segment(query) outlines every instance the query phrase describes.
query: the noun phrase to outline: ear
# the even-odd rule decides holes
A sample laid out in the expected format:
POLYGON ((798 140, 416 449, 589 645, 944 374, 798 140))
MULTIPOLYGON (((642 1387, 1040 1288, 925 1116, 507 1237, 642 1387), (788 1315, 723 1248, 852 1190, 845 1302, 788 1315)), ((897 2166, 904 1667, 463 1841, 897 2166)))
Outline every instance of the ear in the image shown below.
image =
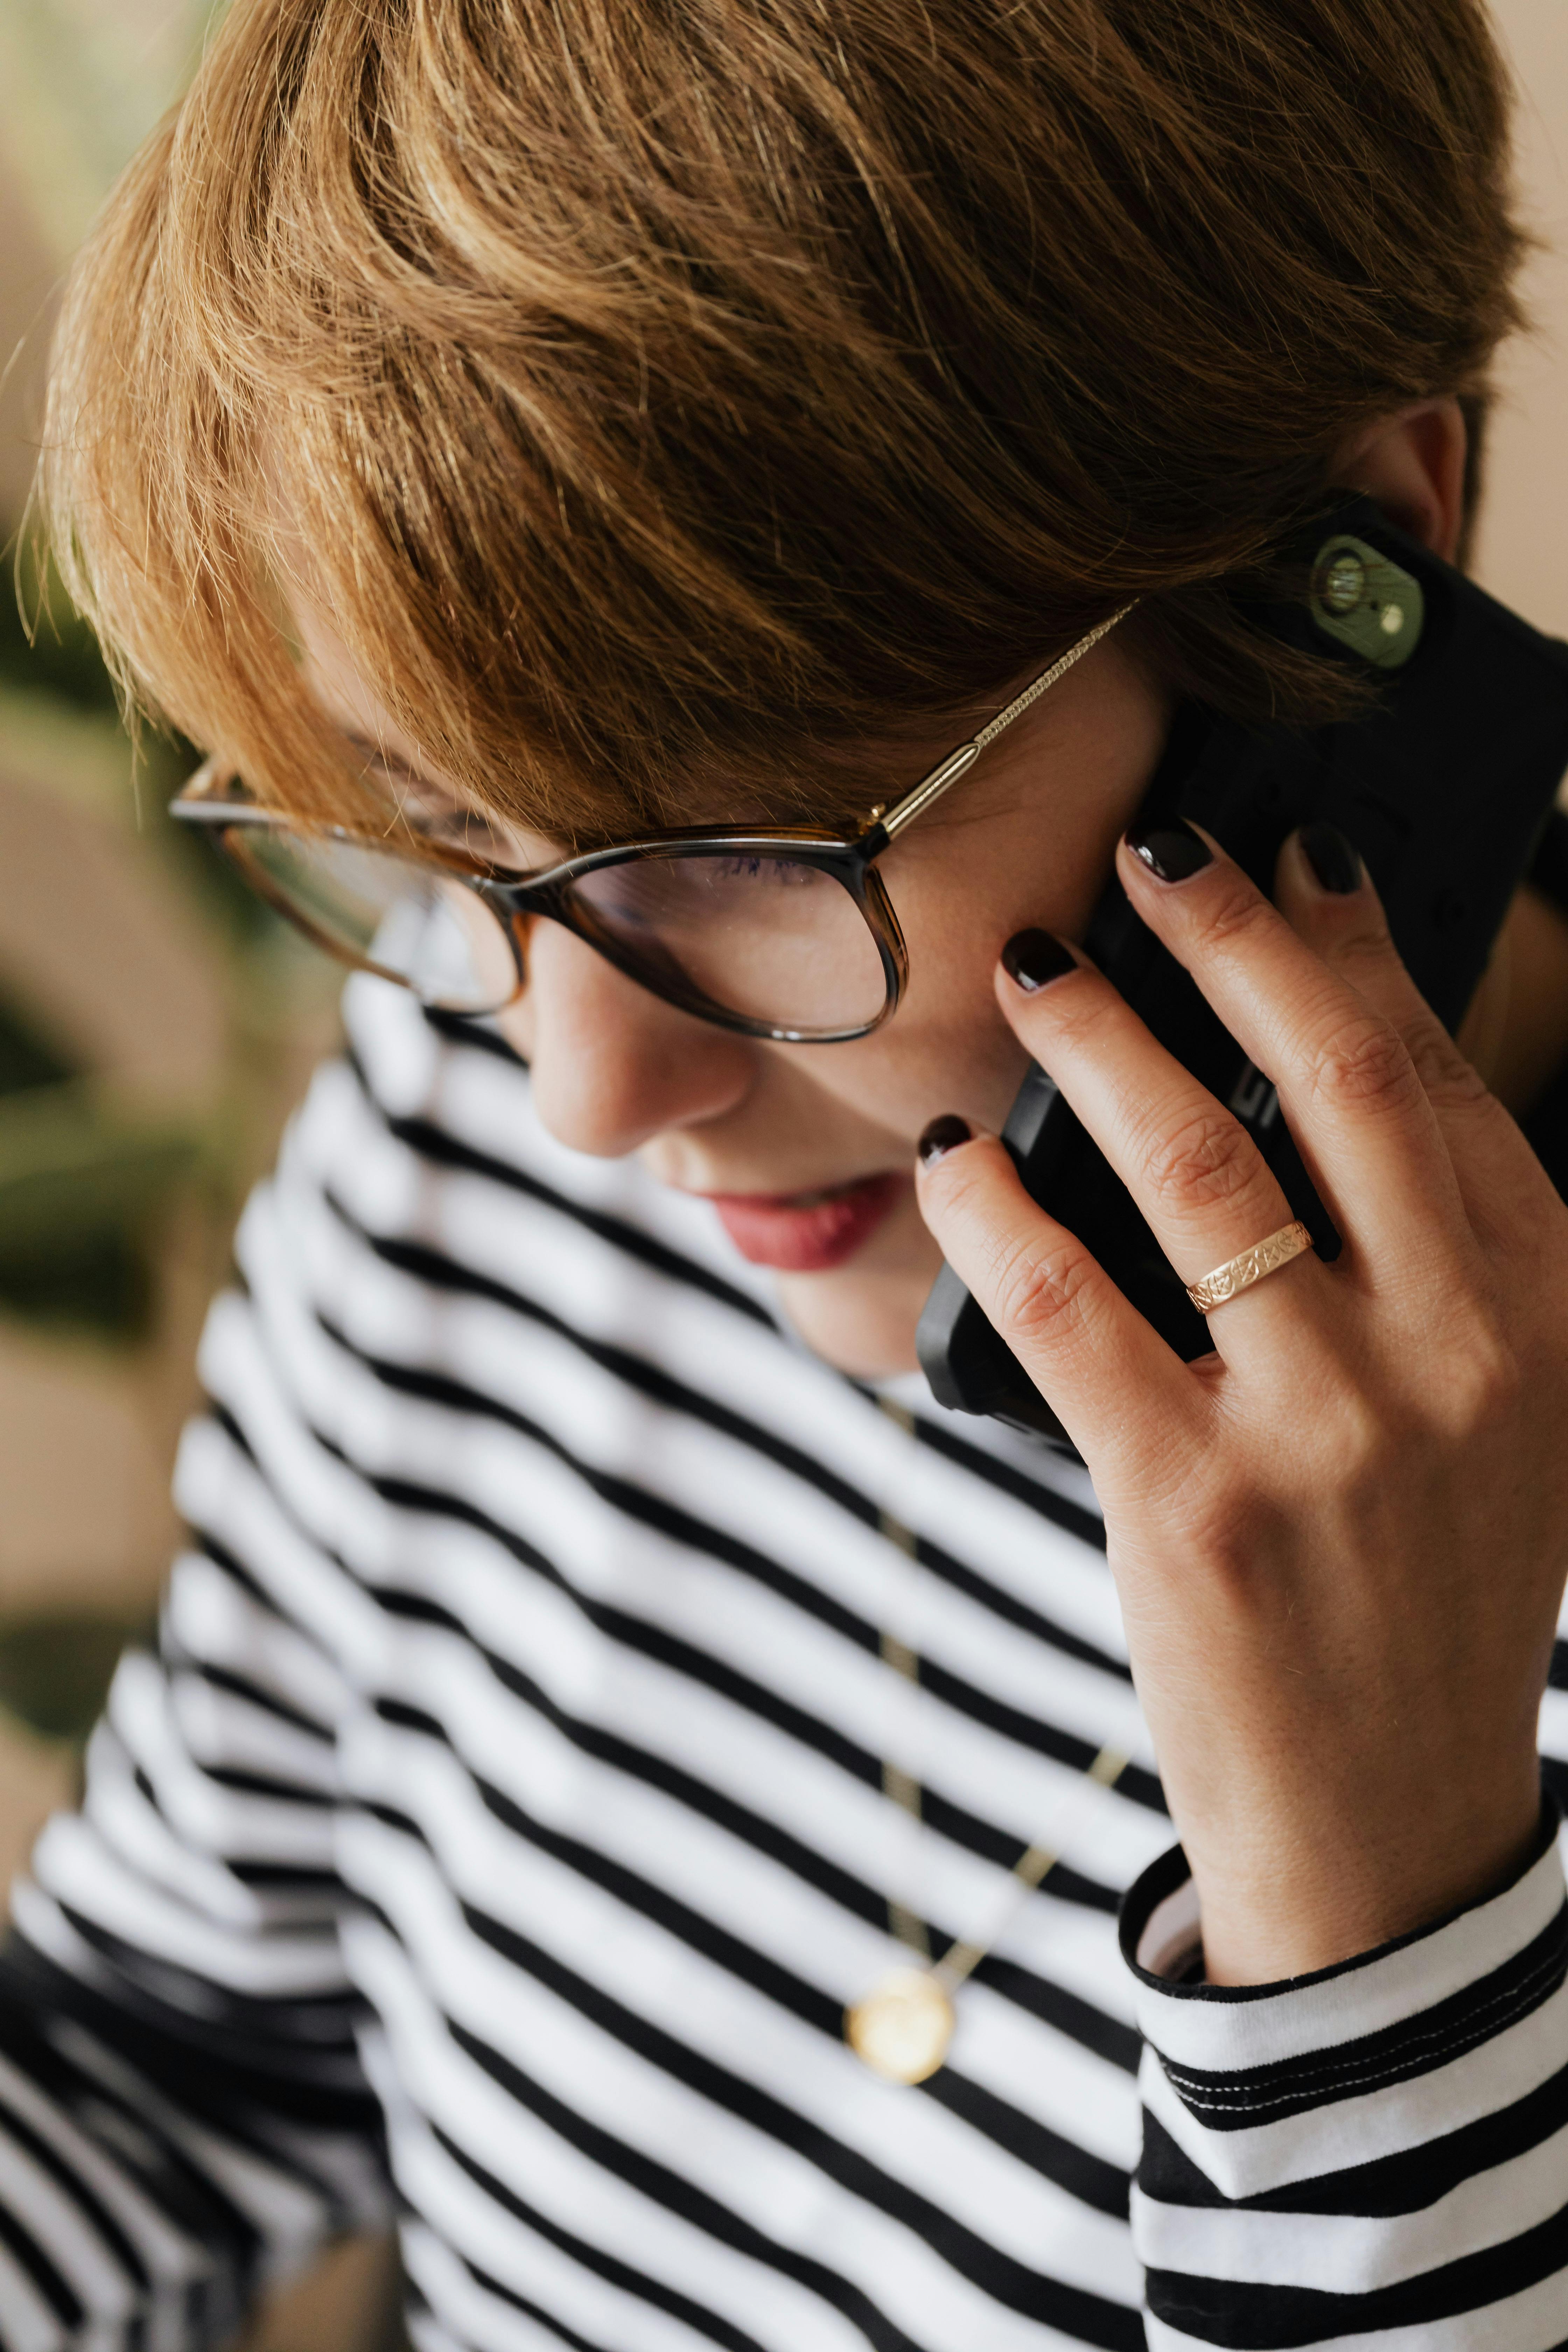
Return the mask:
POLYGON ((1463 413, 1456 397, 1445 396, 1418 404, 1359 431, 1337 455, 1330 478, 1336 486, 1371 496, 1399 526, 1446 561, 1453 562, 1462 534, 1468 436, 1463 413))

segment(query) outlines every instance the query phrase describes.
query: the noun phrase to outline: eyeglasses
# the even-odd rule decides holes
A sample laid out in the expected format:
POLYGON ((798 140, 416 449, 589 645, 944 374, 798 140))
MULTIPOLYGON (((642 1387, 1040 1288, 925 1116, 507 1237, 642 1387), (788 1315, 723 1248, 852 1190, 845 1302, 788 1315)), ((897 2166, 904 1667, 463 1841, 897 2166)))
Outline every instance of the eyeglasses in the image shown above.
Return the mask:
POLYGON ((174 818, 207 828, 259 893, 318 945, 345 963, 407 986, 429 1006, 473 1017, 503 1010, 525 987, 529 923, 540 917, 563 925, 633 981, 680 1009, 734 1032, 781 1042, 838 1042, 868 1034, 892 1015, 908 984, 906 943, 877 863, 890 845, 963 777, 984 750, 1123 618, 1125 609, 1087 634, 893 805, 878 807, 852 837, 814 828, 683 828, 567 859, 542 870, 509 870, 502 842, 476 847, 483 822, 455 811, 458 838, 447 839, 409 803, 388 811, 412 848, 348 828, 310 829, 245 798, 236 778, 214 761, 201 768, 170 806, 174 818))

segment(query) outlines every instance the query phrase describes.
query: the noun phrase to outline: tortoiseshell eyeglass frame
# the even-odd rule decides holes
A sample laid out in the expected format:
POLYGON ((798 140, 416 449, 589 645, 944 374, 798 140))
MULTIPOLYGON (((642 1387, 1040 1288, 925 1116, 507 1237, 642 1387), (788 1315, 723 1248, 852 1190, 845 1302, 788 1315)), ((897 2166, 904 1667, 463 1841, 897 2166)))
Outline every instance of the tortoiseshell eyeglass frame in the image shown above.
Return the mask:
MULTIPOLYGON (((563 925, 637 984, 694 1016, 742 1034, 784 1043, 837 1043, 868 1035, 890 1019, 908 986, 909 964, 904 937, 876 862, 896 840, 969 772, 981 753, 1122 620, 1130 605, 1096 626, 1030 681, 973 736, 952 751, 897 802, 872 809, 858 832, 847 835, 818 828, 678 828, 569 858, 547 868, 520 873, 417 830, 417 822, 400 813, 404 834, 417 842, 405 863, 437 866, 471 889, 495 918, 509 941, 517 978, 510 996, 487 1010, 502 1011, 526 986, 525 939, 527 919, 541 917, 563 925), (837 883, 854 901, 876 945, 884 978, 884 1004, 873 1019, 826 1030, 792 1028, 739 1013, 716 1003, 668 971, 652 973, 612 934, 599 929, 572 887, 587 874, 637 861, 714 856, 776 857, 819 871, 837 883)), ((196 772, 169 806, 173 818, 211 831, 261 895, 318 946, 342 961, 407 986, 407 978, 329 937, 244 851, 245 835, 264 829, 310 838, 310 827, 245 797, 233 772, 210 760, 196 772)), ((319 828, 315 835, 385 856, 406 855, 384 835, 334 826, 319 828)))

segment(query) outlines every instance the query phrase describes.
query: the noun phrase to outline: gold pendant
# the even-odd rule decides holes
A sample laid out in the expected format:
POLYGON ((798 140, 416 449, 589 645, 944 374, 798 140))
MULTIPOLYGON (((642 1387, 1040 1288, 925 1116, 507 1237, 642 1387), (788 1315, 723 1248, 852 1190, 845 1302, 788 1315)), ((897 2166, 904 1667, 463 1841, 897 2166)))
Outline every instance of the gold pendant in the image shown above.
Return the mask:
POLYGON ((930 1969, 909 1968, 893 1970, 863 1999, 845 2011, 845 2033, 849 2045, 867 2066, 884 2079, 910 2085, 918 2084, 935 2074, 944 2063, 956 2021, 952 2002, 938 1978, 930 1969))

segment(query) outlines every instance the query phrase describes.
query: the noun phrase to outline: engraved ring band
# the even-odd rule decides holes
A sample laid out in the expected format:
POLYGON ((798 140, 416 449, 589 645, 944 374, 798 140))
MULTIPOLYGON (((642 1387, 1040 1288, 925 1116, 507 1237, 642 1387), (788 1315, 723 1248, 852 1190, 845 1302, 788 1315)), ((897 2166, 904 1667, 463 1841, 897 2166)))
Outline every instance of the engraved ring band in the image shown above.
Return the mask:
POLYGON ((1199 1313, 1206 1317, 1217 1307, 1266 1278, 1310 1248, 1312 1237, 1305 1225, 1297 1220, 1275 1232, 1263 1241, 1212 1270, 1200 1280, 1187 1286, 1187 1296, 1199 1313))

